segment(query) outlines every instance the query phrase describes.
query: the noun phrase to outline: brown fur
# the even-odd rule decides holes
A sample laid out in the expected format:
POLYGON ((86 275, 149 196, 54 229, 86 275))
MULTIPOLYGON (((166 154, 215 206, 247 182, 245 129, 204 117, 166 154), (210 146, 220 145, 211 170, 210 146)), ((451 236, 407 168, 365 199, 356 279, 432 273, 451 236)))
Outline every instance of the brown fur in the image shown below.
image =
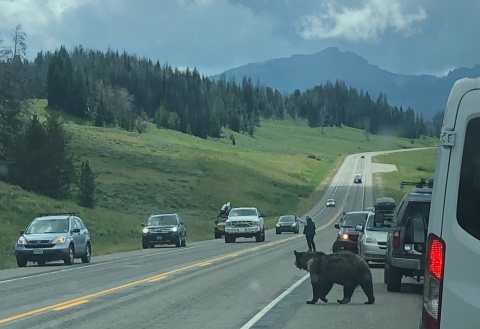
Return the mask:
POLYGON ((343 304, 349 303, 356 287, 360 285, 362 289, 368 298, 368 301, 364 304, 373 304, 375 300, 373 289, 372 273, 367 263, 357 255, 349 252, 341 252, 330 254, 326 254, 322 252, 298 252, 294 250, 295 258, 295 264, 298 269, 309 271, 313 290, 313 297, 311 301, 307 301, 308 304, 315 304, 319 299, 325 302, 329 302, 326 297, 334 284, 341 284, 344 288, 344 296, 342 300, 337 300, 338 303, 343 304))

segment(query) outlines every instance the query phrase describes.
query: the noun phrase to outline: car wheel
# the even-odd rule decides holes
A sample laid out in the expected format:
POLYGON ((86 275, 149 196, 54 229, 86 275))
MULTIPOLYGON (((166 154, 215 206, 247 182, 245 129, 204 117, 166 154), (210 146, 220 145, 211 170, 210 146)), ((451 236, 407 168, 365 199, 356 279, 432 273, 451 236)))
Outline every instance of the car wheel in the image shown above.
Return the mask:
POLYGON ((43 266, 47 263, 46 262, 45 260, 40 260, 38 261, 37 262, 38 266, 43 266))
POLYGON ((17 257, 16 259, 18 267, 26 267, 27 265, 27 261, 25 259, 21 258, 19 258, 17 257))
POLYGON ((145 249, 149 248, 149 244, 144 242, 142 242, 142 248, 145 249))
POLYGON ((337 241, 335 241, 332 246, 332 252, 334 253, 338 252, 338 245, 337 241))
POLYGON ((186 235, 185 235, 182 241, 182 242, 181 246, 184 247, 186 247, 186 235))
POLYGON ((262 238, 262 242, 265 241, 265 231, 263 228, 262 238))
POLYGON ((67 265, 72 265, 74 262, 75 257, 75 253, 73 245, 70 245, 69 248, 69 254, 68 258, 64 260, 64 263, 67 265))
POLYGON ((388 265, 387 278, 387 290, 390 292, 399 292, 401 289, 401 280, 402 276, 399 269, 390 264, 388 265))
POLYGON ((180 235, 178 237, 178 241, 175 242, 175 246, 178 247, 180 247, 182 243, 182 239, 180 235))
POLYGON ((281 232, 277 230, 276 229, 276 234, 281 234, 281 232))
POLYGON ((261 242, 262 240, 262 232, 258 232, 255 236, 256 242, 261 242))
POLYGON ((90 263, 91 257, 91 247, 90 243, 87 243, 86 249, 86 253, 81 259, 83 264, 84 263, 90 263))
POLYGON ((150 243, 148 246, 150 248, 155 248, 155 244, 150 243))

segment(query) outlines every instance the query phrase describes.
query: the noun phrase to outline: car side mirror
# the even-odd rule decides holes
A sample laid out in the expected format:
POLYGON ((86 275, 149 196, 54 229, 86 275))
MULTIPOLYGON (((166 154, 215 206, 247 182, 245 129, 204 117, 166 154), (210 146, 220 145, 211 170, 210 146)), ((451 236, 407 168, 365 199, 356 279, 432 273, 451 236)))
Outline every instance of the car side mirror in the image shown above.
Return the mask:
POLYGON ((72 230, 72 233, 80 233, 80 229, 76 228, 72 230))
POLYGON ((25 230, 20 230, 20 235, 23 235, 25 232, 25 230))
POLYGON ((143 223, 141 223, 141 227, 145 227, 145 224, 143 223))
POLYGON ((358 225, 355 227, 355 231, 362 232, 363 232, 364 227, 362 226, 364 225, 358 225))
POLYGON ((224 218, 228 218, 228 214, 222 214, 221 217, 224 218))
POLYGON ((218 220, 215 220, 214 223, 217 224, 218 224, 218 220))
POLYGON ((180 225, 184 225, 184 222, 182 221, 181 220, 180 225))
POLYGON ((427 228, 426 222, 424 217, 410 217, 408 218, 407 219, 407 225, 411 230, 413 243, 416 244, 424 244, 428 227, 427 228))
POLYGON ((260 217, 266 217, 266 215, 264 213, 260 213, 260 217))
POLYGON ((340 226, 337 222, 335 225, 336 230, 337 229, 341 228, 340 227, 340 226))

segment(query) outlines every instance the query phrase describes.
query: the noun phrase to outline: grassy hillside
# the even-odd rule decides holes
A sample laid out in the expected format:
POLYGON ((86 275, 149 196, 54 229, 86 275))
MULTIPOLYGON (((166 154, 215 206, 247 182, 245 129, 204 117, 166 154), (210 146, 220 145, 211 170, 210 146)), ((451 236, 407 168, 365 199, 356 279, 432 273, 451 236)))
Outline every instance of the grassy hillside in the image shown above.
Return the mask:
MULTIPOLYGON (((412 144, 409 140, 374 136, 367 143, 362 131, 348 128, 326 128, 323 135, 319 129, 308 128, 305 122, 281 121, 262 121, 253 139, 247 135, 234 133, 236 145, 228 138, 230 131, 224 130, 226 138, 205 140, 149 125, 145 135, 121 130, 94 127, 78 119, 65 117, 67 130, 73 134, 72 145, 75 153, 83 160, 88 159, 97 174, 97 208, 92 210, 84 209, 76 205, 75 200, 55 201, 0 183, 0 268, 13 265, 12 248, 18 236, 18 231, 24 228, 38 213, 52 211, 75 211, 85 220, 92 234, 94 255, 136 249, 140 247, 140 225, 151 213, 177 212, 184 218, 188 232, 189 242, 213 238, 213 222, 220 207, 224 202, 231 201, 234 206, 255 206, 267 214, 268 227, 272 227, 277 215, 295 212, 302 215, 318 199, 336 168, 347 154, 365 151, 431 146, 437 142, 432 139, 422 139, 412 144)), ((31 109, 43 119, 46 115, 44 99, 33 103, 31 109)))
POLYGON ((374 174, 374 193, 376 197, 387 196, 394 198, 398 204, 406 193, 412 190, 415 186, 406 186, 401 191, 399 185, 401 181, 418 181, 422 178, 434 178, 437 153, 436 147, 435 149, 415 151, 395 153, 377 156, 371 159, 374 162, 392 164, 397 165, 398 171, 389 173, 380 173, 374 174))

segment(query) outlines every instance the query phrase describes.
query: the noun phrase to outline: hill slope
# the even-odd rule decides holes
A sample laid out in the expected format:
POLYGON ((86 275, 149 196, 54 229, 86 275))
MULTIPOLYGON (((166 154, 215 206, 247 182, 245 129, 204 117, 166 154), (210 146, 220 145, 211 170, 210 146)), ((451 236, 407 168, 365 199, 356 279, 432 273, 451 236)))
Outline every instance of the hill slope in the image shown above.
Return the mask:
MULTIPOLYGON (((55 201, 0 182, 0 267, 13 266, 13 247, 19 233, 38 213, 52 211, 75 211, 84 219, 92 232, 94 255, 140 248, 140 225, 151 213, 179 212, 185 221, 190 241, 213 238, 213 222, 221 205, 230 200, 234 206, 252 205, 257 207, 268 215, 267 222, 270 228, 278 215, 295 212, 301 214, 313 204, 321 192, 322 182, 327 182, 332 172, 346 154, 372 150, 383 150, 412 147, 431 146, 437 141, 429 138, 417 140, 412 144, 409 140, 370 136, 370 142, 366 141, 362 131, 349 128, 325 128, 325 135, 318 129, 308 128, 304 122, 280 121, 263 121, 254 138, 235 132, 236 146, 227 138, 205 140, 171 130, 159 129, 150 124, 145 134, 133 133, 118 129, 93 127, 79 120, 65 117, 67 130, 73 134, 72 144, 74 153, 84 160, 88 159, 97 175, 97 209, 84 209, 76 205, 74 200, 55 201)), ((45 101, 36 101, 31 110, 45 118, 45 101)))
MULTIPOLYGON (((426 119, 431 119, 437 113, 444 110, 450 89, 456 80, 463 77, 480 77, 480 65, 470 68, 461 68, 450 72, 448 76, 441 78, 430 75, 402 75, 389 72, 367 62, 367 60, 352 52, 344 52, 335 47, 331 47, 317 53, 309 55, 294 55, 289 58, 281 58, 259 63, 254 63, 231 69, 225 72, 227 78, 235 76, 238 82, 244 75, 251 76, 254 80, 258 79, 263 83, 282 92, 293 92, 296 88, 302 91, 330 80, 334 83, 336 79, 345 81, 347 85, 367 91, 376 98, 380 92, 386 93, 390 105, 410 107, 423 114, 426 119)), ((221 75, 214 75, 213 79, 218 79, 221 75)))

